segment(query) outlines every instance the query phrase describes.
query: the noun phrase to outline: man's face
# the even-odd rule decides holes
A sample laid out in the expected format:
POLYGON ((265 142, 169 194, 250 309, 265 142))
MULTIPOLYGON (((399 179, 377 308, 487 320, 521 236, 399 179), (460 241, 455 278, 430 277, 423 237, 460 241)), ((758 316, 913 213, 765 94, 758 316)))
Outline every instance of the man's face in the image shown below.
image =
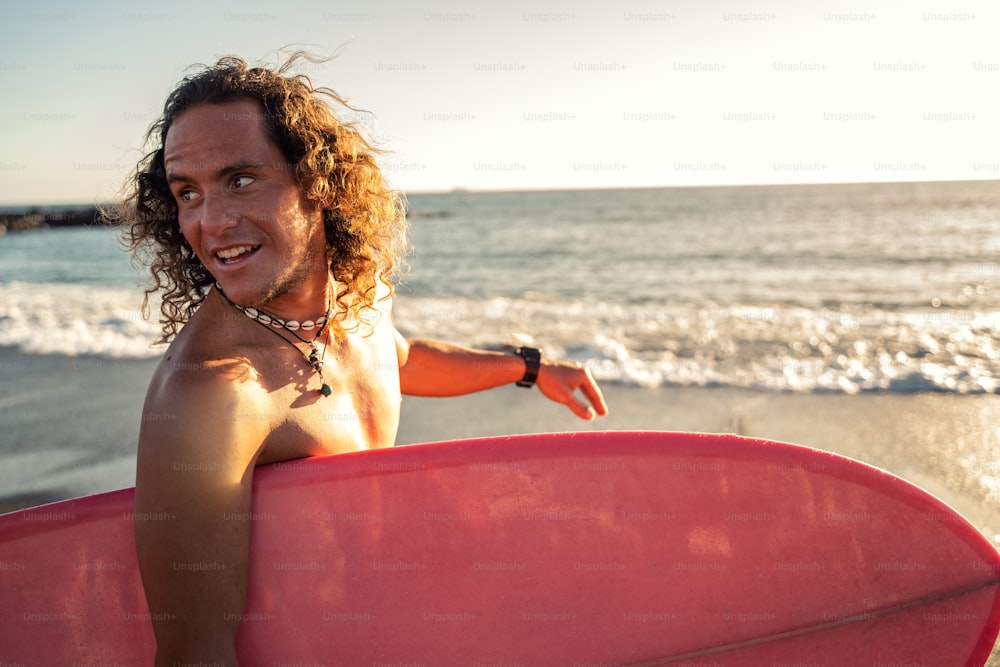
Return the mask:
POLYGON ((244 100, 218 104, 206 104, 189 109, 174 121, 167 133, 164 150, 167 179, 178 208, 180 230, 202 263, 232 300, 243 305, 265 306, 293 291, 311 278, 326 283, 325 238, 321 211, 303 198, 292 169, 276 145, 267 137, 261 108, 255 101, 244 100))

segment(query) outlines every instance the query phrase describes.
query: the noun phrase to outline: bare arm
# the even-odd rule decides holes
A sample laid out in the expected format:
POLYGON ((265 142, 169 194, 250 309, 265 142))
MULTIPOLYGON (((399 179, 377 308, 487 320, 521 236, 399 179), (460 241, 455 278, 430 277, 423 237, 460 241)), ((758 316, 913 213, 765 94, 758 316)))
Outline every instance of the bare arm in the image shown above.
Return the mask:
MULTIPOLYGON (((476 350, 437 341, 421 340, 406 341, 399 336, 401 390, 405 394, 424 396, 457 396, 517 382, 524 376, 526 362, 518 356, 501 352, 476 350)), ((567 406, 579 417, 588 419, 607 414, 607 407, 599 387, 588 370, 576 363, 547 360, 543 358, 537 381, 538 387, 547 398, 567 406), (578 389, 586 402, 577 397, 578 389)))
POLYGON ((150 392, 143 415, 157 415, 158 419, 144 422, 140 435, 136 485, 135 529, 138 560, 157 642, 157 666, 184 664, 236 665, 235 638, 246 604, 248 549, 252 474, 262 438, 256 420, 248 417, 246 401, 228 381, 197 372, 172 376, 164 385, 150 392))

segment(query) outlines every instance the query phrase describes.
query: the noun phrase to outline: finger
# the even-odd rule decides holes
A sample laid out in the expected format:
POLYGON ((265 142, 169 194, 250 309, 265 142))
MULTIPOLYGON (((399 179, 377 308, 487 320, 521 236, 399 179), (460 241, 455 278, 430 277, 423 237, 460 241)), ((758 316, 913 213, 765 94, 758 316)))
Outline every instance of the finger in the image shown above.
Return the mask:
POLYGON ((586 380, 580 387, 581 391, 593 407, 597 414, 603 416, 607 415, 608 411, 607 405, 600 389, 590 374, 588 369, 586 380))
POLYGON ((572 384, 560 386, 558 391, 550 396, 551 399, 565 405, 577 416, 583 419, 589 420, 593 420, 596 416, 593 409, 578 398, 575 392, 572 384))
POLYGON ((593 408, 576 399, 574 396, 570 396, 568 400, 565 403, 579 418, 591 421, 597 416, 593 408))

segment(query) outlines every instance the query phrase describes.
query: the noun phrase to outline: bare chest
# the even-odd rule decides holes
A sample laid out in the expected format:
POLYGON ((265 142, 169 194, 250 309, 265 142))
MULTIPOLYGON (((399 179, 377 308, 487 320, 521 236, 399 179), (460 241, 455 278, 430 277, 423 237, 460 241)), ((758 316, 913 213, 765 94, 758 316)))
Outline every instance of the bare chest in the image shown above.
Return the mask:
POLYGON ((329 346, 324 356, 323 379, 332 389, 329 396, 322 395, 320 376, 293 350, 284 350, 270 357, 260 372, 270 372, 269 382, 261 383, 273 387, 263 398, 271 425, 258 461, 264 463, 314 456, 342 453, 393 445, 399 421, 400 401, 398 362, 393 338, 377 332, 369 337, 345 340, 329 346))

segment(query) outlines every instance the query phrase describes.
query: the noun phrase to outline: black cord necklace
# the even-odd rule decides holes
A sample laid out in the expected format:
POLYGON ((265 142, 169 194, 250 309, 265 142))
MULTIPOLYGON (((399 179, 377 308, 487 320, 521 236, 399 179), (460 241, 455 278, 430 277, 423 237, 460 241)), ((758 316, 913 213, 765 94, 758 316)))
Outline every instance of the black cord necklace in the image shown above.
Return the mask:
POLYGON ((242 307, 232 301, 224 292, 217 283, 216 288, 221 296, 236 309, 261 326, 274 334, 300 352, 319 377, 321 383, 320 394, 325 397, 332 395, 332 387, 326 383, 323 373, 323 362, 328 345, 323 345, 322 356, 317 348, 316 342, 323 334, 329 323, 332 311, 332 295, 328 297, 327 311, 325 315, 317 320, 318 331, 311 341, 304 339, 297 334, 294 328, 308 329, 314 327, 304 327, 295 322, 286 323, 281 319, 257 309, 242 307), (310 352, 307 356, 295 343, 279 333, 278 328, 288 331, 296 340, 310 347, 310 352))

